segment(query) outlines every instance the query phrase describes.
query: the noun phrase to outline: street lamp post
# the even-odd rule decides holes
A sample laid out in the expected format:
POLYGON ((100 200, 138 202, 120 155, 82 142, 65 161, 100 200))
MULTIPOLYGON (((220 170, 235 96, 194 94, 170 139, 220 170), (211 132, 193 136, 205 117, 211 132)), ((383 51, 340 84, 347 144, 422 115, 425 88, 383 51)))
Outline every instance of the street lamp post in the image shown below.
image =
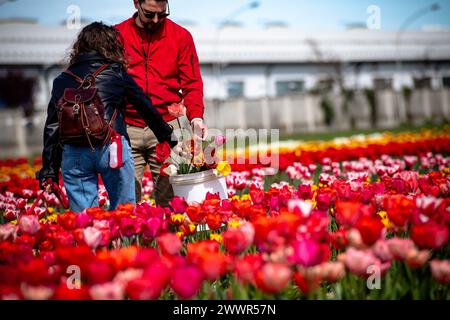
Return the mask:
MULTIPOLYGON (((402 37, 406 29, 413 23, 423 16, 431 12, 434 12, 440 10, 440 5, 434 2, 433 4, 420 9, 415 12, 408 17, 402 24, 398 30, 396 34, 395 43, 397 55, 396 53, 396 73, 398 78, 398 82, 400 86, 400 94, 401 92, 401 88, 402 78, 401 80, 402 65, 401 48, 400 48, 402 37)), ((399 96, 399 107, 401 121, 406 119, 406 111, 405 102, 401 94, 399 96)))
POLYGON ((8 2, 13 2, 18 0, 0 0, 0 5, 2 5, 8 2))

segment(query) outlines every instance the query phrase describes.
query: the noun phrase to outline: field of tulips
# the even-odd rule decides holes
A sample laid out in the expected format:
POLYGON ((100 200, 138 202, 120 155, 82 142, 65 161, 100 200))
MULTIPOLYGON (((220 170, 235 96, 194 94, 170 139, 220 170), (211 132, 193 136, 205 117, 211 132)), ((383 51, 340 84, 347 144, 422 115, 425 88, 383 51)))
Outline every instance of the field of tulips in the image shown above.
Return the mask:
MULTIPOLYGON (((0 299, 388 299, 450 299, 450 251, 449 238, 450 216, 450 129, 446 127, 438 130, 425 130, 419 133, 384 134, 323 141, 282 144, 280 151, 280 171, 274 174, 274 168, 255 165, 232 165, 233 171, 226 177, 229 190, 229 200, 220 200, 217 195, 209 194, 201 204, 188 205, 183 199, 174 198, 169 209, 155 207, 150 196, 152 189, 151 177, 146 174, 144 182, 145 201, 137 205, 124 205, 113 211, 107 211, 108 197, 103 186, 99 194, 101 208, 93 208, 77 214, 63 209, 56 195, 43 194, 44 199, 32 210, 28 210, 41 192, 33 174, 40 168, 39 159, 31 163, 26 159, 0 160, 0 299)), ((246 157, 249 153, 242 153, 236 157, 246 157)))

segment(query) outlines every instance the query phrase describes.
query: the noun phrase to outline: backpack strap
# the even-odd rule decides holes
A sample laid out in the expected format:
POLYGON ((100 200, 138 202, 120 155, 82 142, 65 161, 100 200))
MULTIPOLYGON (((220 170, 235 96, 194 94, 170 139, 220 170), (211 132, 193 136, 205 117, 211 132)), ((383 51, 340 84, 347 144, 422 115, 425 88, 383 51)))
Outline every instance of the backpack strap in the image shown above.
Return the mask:
POLYGON ((95 85, 95 78, 110 65, 108 64, 103 64, 101 67, 96 70, 93 74, 89 74, 83 79, 78 76, 68 69, 68 68, 63 72, 71 76, 79 83, 80 83, 80 87, 84 87, 84 86, 87 82, 88 84, 87 88, 91 87, 95 85))
POLYGON ((67 69, 63 72, 73 77, 74 79, 75 77, 75 80, 81 84, 83 83, 83 79, 82 79, 78 76, 73 73, 73 72, 68 69, 67 69))

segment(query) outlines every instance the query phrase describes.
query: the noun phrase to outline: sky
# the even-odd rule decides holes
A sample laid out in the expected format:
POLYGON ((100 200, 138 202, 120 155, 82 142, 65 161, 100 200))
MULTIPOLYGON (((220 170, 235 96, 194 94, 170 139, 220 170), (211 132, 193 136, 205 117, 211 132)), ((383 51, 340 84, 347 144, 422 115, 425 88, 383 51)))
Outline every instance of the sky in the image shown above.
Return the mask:
MULTIPOLYGON (((255 0, 169 0, 171 11, 171 19, 181 24, 193 23, 196 27, 213 28, 225 20, 231 20, 241 23, 244 27, 257 28, 262 27, 267 23, 281 22, 293 28, 309 31, 326 30, 341 30, 355 23, 364 25, 373 15, 366 13, 369 6, 375 5, 379 10, 379 26, 381 30, 397 30, 407 18, 419 10, 438 2, 441 10, 425 13, 409 25, 408 29, 450 28, 450 0, 317 0, 259 0, 259 7, 249 10, 247 4, 255 0)), ((112 24, 125 20, 134 13, 133 0, 8 0, 0 0, 0 19, 21 17, 37 19, 40 24, 49 25, 59 25, 69 17, 67 11, 70 5, 77 5, 81 11, 81 18, 92 21, 97 20, 112 24)))

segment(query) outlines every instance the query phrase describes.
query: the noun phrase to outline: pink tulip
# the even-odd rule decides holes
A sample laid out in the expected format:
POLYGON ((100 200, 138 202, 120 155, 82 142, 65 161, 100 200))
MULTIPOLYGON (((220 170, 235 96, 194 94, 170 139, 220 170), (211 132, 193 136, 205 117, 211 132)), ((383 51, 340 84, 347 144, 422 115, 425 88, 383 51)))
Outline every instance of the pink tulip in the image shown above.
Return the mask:
POLYGON ((329 281, 331 282, 335 282, 345 277, 346 272, 345 271, 345 265, 341 262, 325 262, 321 264, 314 267, 314 268, 318 268, 318 272, 320 275, 321 280, 329 281))
POLYGON ((436 281, 442 284, 450 284, 450 261, 448 260, 439 260, 435 259, 430 262, 430 266, 433 277, 436 281))
POLYGON ((157 218, 151 218, 146 221, 144 221, 141 225, 141 233, 145 239, 153 239, 157 236, 158 232, 160 232, 162 225, 161 219, 157 218))
POLYGON ((293 213, 300 214, 305 217, 308 217, 313 209, 313 204, 310 202, 306 202, 302 200, 298 200, 294 199, 288 201, 288 210, 293 213))
POLYGON ((226 141, 226 137, 222 135, 219 135, 215 136, 215 138, 214 143, 216 147, 219 147, 223 145, 226 141))
POLYGON ((349 248, 345 253, 344 262, 346 266, 352 273, 361 277, 365 278, 370 275, 369 271, 369 267, 374 266, 379 267, 382 273, 390 267, 390 263, 381 263, 381 261, 375 257, 371 250, 358 250, 353 248, 349 248))
POLYGON ((350 246, 356 248, 364 248, 365 246, 362 239, 360 232, 357 229, 353 228, 354 229, 350 229, 347 233, 347 239, 350 246))
POLYGON ((173 270, 173 274, 170 285, 174 292, 182 299, 189 299, 196 295, 199 290, 201 286, 203 281, 203 277, 200 269, 194 266, 190 265, 181 265, 183 266, 178 266, 173 270))
POLYGON ((372 249, 374 253, 377 257, 383 261, 391 261, 395 258, 394 257, 389 248, 389 246, 388 241, 384 240, 385 239, 380 239, 373 245, 372 249))
POLYGON ((284 264, 268 262, 269 263, 264 264, 261 269, 257 270, 255 275, 256 285, 263 291, 269 293, 276 293, 281 291, 287 286, 290 281, 292 274, 292 272, 290 268, 284 264))
POLYGON ((178 118, 185 115, 186 113, 186 107, 181 103, 174 103, 170 105, 169 104, 168 109, 169 113, 173 116, 177 118, 178 118))
POLYGON ((91 248, 95 250, 98 247, 102 240, 102 232, 94 227, 89 227, 83 230, 84 242, 91 248))
POLYGON ((88 226, 92 222, 92 218, 85 212, 87 211, 83 211, 83 212, 77 214, 76 219, 76 224, 78 228, 84 228, 88 226))
POLYGON ((318 243, 310 239, 306 239, 302 240, 293 242, 293 246, 294 252, 292 257, 291 257, 294 262, 306 267, 309 267, 317 264, 321 262, 321 249, 318 243))
POLYGON ((120 230, 120 234, 121 232, 122 237, 130 237, 138 232, 138 224, 137 219, 134 219, 126 217, 121 219, 120 220, 119 224, 120 230))
POLYGON ((111 282, 107 282, 109 283, 100 284, 92 286, 89 290, 89 292, 93 300, 120 300, 124 298, 124 287, 117 283, 111 282))
POLYGON ((0 241, 6 241, 15 238, 17 230, 17 227, 14 225, 10 223, 6 223, 8 224, 0 224, 0 241))
POLYGON ((178 236, 172 233, 167 233, 158 237, 157 240, 158 245, 161 250, 162 253, 168 255, 175 255, 179 253, 182 247, 182 245, 181 241, 178 236))
POLYGON ((408 250, 416 248, 415 247, 414 242, 410 239, 392 238, 387 240, 387 245, 388 243, 389 250, 394 259, 399 260, 405 260, 408 250))
POLYGON ((423 266, 427 262, 430 257, 430 251, 426 250, 420 250, 420 251, 414 248, 415 249, 409 249, 407 252, 405 262, 412 268, 419 268, 423 266))
POLYGON ((110 228, 110 222, 107 220, 95 220, 93 224, 93 228, 94 227, 99 230, 109 230, 110 228))
POLYGON ((126 287, 129 282, 133 280, 141 278, 143 274, 143 270, 141 269, 126 269, 126 270, 118 272, 112 281, 124 287, 126 287))
POLYGON ((54 292, 54 290, 48 287, 42 286, 31 286, 24 283, 23 283, 21 287, 22 294, 23 294, 25 299, 30 300, 46 300, 50 299, 54 292))
POLYGON ((176 196, 171 200, 170 204, 172 208, 174 213, 178 213, 180 214, 185 213, 185 212, 187 205, 186 201, 184 199, 177 196, 176 196))
POLYGON ((26 234, 33 235, 39 231, 40 227, 39 220, 38 222, 38 217, 34 215, 23 215, 19 220, 18 227, 19 225, 19 231, 26 234))

